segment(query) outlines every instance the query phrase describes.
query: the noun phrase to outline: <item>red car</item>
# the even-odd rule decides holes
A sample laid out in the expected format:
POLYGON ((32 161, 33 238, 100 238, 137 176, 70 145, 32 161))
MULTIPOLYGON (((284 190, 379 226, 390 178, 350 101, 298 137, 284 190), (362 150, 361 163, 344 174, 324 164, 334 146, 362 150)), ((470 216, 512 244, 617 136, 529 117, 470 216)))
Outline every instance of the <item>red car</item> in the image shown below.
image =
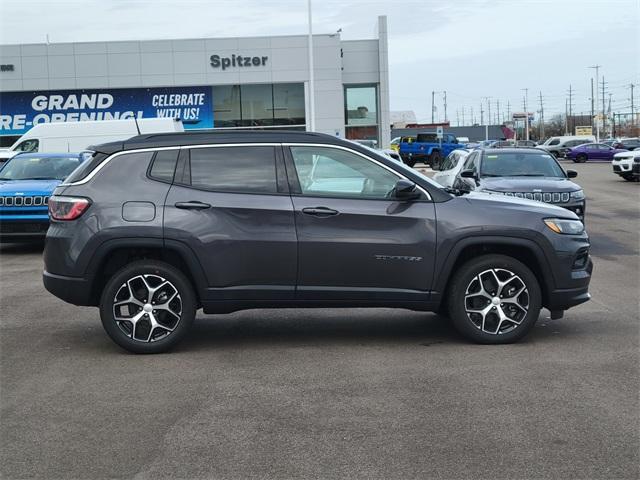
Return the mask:
POLYGON ((616 153, 627 151, 626 149, 613 148, 605 144, 599 143, 590 143, 577 146, 570 149, 566 152, 566 158, 570 159, 577 163, 582 163, 588 160, 602 160, 611 161, 616 153))

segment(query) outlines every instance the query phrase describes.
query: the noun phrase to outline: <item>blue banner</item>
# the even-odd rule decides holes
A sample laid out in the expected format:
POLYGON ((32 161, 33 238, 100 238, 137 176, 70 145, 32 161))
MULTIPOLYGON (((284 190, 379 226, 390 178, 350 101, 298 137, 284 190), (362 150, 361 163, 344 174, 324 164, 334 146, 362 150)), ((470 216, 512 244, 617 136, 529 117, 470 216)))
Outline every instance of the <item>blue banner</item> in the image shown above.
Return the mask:
POLYGON ((212 87, 201 87, 181 87, 69 90, 21 92, 0 92, 0 135, 22 135, 36 124, 51 122, 66 122, 96 120, 115 120, 119 119, 168 117, 182 119, 186 129, 214 128, 212 87))

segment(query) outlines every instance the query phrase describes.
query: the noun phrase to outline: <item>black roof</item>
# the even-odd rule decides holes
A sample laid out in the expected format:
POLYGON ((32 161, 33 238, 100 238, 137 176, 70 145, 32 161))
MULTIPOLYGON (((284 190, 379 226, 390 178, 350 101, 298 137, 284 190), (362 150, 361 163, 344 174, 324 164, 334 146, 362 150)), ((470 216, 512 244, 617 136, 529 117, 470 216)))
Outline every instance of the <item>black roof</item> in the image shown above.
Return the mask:
POLYGON ((221 130, 217 131, 181 132, 147 134, 135 136, 123 141, 105 143, 90 147, 91 150, 109 154, 119 151, 145 148, 230 143, 255 143, 259 142, 270 143, 285 143, 289 142, 302 143, 321 143, 348 146, 353 148, 353 144, 337 137, 326 134, 302 131, 270 130, 259 131, 251 130, 221 130))

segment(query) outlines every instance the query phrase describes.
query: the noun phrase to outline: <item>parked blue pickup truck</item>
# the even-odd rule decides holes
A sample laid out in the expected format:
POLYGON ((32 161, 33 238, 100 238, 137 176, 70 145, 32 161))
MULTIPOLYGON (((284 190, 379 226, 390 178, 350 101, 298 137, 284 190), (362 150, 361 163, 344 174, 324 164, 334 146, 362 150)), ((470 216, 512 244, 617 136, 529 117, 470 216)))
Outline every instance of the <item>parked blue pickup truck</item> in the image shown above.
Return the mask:
MULTIPOLYGON (((429 165, 434 169, 438 167, 443 159, 452 151, 463 147, 452 134, 444 133, 441 142, 437 137, 436 132, 430 132, 426 133, 421 133, 417 134, 414 141, 408 142, 402 141, 399 146, 399 152, 402 159, 405 164, 412 168, 419 160, 429 165)), ((403 137, 404 140, 410 137, 403 137)))

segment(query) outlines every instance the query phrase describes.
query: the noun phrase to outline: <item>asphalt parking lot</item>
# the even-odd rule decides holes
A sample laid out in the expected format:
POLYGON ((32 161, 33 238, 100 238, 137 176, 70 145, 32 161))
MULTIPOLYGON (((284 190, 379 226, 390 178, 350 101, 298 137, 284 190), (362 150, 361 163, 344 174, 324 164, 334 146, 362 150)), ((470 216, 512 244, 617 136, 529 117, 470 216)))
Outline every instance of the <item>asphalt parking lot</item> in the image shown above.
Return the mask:
POLYGON ((640 184, 621 181, 606 163, 565 164, 577 170, 587 196, 587 227, 592 238, 595 269, 591 287, 592 301, 568 311, 563 319, 550 321, 545 310, 530 335, 518 345, 482 346, 464 342, 444 320, 436 315, 399 310, 256 310, 224 315, 199 315, 190 336, 171 354, 142 357, 122 352, 103 332, 96 309, 69 306, 46 293, 41 282, 41 247, 0 246, 0 421, 0 477, 5 478, 395 478, 638 478, 640 474, 640 309, 638 291, 640 276, 640 184))

